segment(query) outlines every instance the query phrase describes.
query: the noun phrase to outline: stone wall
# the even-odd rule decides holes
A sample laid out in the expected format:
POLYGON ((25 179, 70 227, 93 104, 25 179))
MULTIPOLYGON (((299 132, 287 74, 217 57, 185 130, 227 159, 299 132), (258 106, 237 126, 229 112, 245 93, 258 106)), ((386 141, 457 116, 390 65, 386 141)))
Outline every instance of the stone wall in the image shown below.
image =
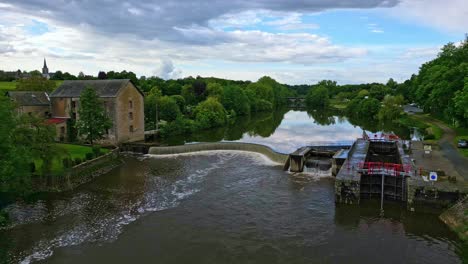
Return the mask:
POLYGON ((39 179, 35 183, 35 189, 40 191, 51 192, 58 192, 70 190, 75 188, 82 184, 89 182, 95 178, 110 171, 121 164, 120 154, 118 149, 115 149, 110 152, 102 156, 82 163, 73 167, 66 171, 61 175, 48 176, 47 179, 39 179))
POLYGON ((129 83, 125 88, 121 89, 116 99, 116 112, 115 123, 117 131, 117 143, 140 141, 144 141, 144 98, 133 84, 129 83), (132 126, 132 132, 130 129, 132 126))
POLYGON ((458 234, 461 239, 468 241, 468 194, 465 198, 443 213, 438 217, 454 231, 458 234))
POLYGON ((243 151, 256 152, 265 155, 273 161, 280 164, 286 164, 288 159, 288 155, 276 152, 267 146, 257 144, 234 142, 217 142, 215 143, 203 143, 189 144, 177 146, 163 147, 151 147, 148 153, 154 155, 163 155, 185 153, 201 151, 220 150, 238 150, 243 151))

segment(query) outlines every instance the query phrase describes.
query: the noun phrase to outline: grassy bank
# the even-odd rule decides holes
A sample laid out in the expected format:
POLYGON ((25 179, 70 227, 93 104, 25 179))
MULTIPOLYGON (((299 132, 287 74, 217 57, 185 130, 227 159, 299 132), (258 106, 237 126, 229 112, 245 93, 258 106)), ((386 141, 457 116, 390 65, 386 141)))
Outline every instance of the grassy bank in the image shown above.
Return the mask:
POLYGON ((0 92, 3 93, 7 92, 8 91, 15 90, 16 88, 16 82, 12 81, 14 82, 0 82, 0 92))
MULTIPOLYGON (((457 144, 458 140, 463 139, 468 140, 468 128, 454 128, 455 132, 456 130, 456 135, 454 143, 457 144)), ((459 148, 458 147, 459 152, 466 157, 468 157, 468 148, 463 149, 459 148)))
MULTIPOLYGON (((63 159, 68 158, 74 161, 77 159, 84 161, 86 160, 86 155, 89 153, 93 153, 92 147, 88 146, 77 145, 69 144, 61 144, 57 143, 56 145, 60 150, 58 153, 58 157, 55 158, 52 163, 52 174, 61 174, 64 170, 63 159)), ((35 163, 36 167, 36 171, 40 171, 42 166, 42 161, 36 159, 35 163)), ((101 153, 108 153, 110 150, 101 148, 101 153)))

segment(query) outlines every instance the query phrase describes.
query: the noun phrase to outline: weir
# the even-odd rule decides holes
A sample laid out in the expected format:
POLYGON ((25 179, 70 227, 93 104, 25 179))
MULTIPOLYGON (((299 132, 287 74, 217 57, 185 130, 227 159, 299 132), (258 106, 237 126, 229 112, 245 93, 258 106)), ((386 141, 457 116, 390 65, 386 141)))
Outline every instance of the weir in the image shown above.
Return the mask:
POLYGON ((135 151, 146 154, 159 155, 165 155, 214 150, 234 150, 254 152, 262 154, 277 163, 283 165, 283 170, 295 173, 307 172, 311 170, 331 170, 332 175, 336 176, 335 183, 335 203, 359 204, 361 199, 370 199, 377 198, 381 200, 383 207, 383 200, 389 200, 398 201, 406 203, 408 209, 414 211, 416 206, 426 206, 444 208, 454 203, 467 193, 467 189, 461 185, 447 182, 431 182, 424 180, 421 169, 417 169, 409 155, 405 154, 402 140, 396 138, 388 139, 367 139, 358 139, 351 145, 308 146, 302 147, 290 154, 280 153, 264 145, 250 143, 234 142, 197 143, 174 146, 157 147, 142 143, 126 144, 122 151, 135 151))

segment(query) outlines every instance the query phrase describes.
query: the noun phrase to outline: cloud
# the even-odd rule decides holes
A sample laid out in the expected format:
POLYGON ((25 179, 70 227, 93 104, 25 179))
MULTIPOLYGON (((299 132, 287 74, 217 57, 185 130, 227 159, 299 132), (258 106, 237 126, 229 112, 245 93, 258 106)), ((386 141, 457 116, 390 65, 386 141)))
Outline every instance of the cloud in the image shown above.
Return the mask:
POLYGON ((172 60, 168 58, 164 58, 163 60, 162 58, 160 65, 154 72, 155 75, 163 79, 176 79, 181 77, 182 76, 182 72, 180 69, 176 69, 173 64, 172 60))
POLYGON ((447 32, 447 31, 461 34, 466 33, 468 26, 468 5, 466 0, 452 0, 448 1, 432 0, 403 0, 399 6, 398 6, 390 11, 393 12, 394 16, 401 17, 408 20, 421 22, 427 25, 437 28, 442 31, 447 32))
POLYGON ((209 21, 228 14, 236 14, 251 10, 255 11, 264 10, 279 12, 298 12, 305 13, 316 12, 329 9, 346 8, 364 8, 387 7, 395 6, 399 0, 364 0, 352 1, 330 0, 307 0, 301 1, 279 0, 255 0, 249 1, 241 0, 219 1, 195 0, 189 1, 171 0, 161 1, 143 0, 135 2, 99 0, 91 1, 62 1, 58 3, 54 1, 16 0, 11 7, 3 7, 3 9, 13 9, 23 13, 40 16, 69 26, 86 25, 100 33, 109 34, 133 34, 145 39, 156 39, 168 41, 186 42, 192 44, 207 44, 207 42, 187 37, 181 29, 190 28, 197 28, 206 35, 210 35, 210 41, 216 41, 216 36, 220 37, 222 42, 226 40, 221 32, 212 29, 209 25, 209 21))

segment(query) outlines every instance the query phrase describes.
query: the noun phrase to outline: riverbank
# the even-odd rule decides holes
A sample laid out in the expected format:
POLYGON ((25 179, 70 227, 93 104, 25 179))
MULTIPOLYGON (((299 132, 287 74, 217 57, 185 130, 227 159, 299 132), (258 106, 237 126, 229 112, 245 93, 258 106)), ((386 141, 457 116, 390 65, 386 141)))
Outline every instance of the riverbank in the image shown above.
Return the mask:
POLYGON ((441 214, 439 218, 455 232, 458 234, 461 239, 468 243, 468 195, 465 198, 443 213, 441 214))

